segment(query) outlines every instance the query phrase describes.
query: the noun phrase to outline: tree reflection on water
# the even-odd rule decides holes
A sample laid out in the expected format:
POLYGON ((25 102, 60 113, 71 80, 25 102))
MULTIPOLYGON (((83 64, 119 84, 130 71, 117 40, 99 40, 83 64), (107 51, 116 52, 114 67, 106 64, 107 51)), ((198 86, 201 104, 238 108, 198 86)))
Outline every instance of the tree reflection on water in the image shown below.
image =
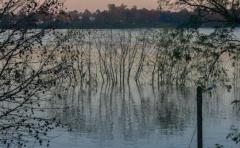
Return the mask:
MULTIPOLYGON (((120 140, 126 143, 137 143, 140 141, 148 139, 149 141, 160 140, 166 138, 170 138, 177 137, 181 139, 179 145, 188 145, 195 128, 196 120, 196 112, 195 91, 191 88, 180 88, 168 86, 163 86, 160 88, 152 88, 152 87, 136 83, 132 83, 121 88, 110 84, 103 84, 96 89, 92 89, 91 87, 81 88, 81 86, 72 88, 65 92, 65 98, 64 98, 52 103, 52 107, 59 107, 64 108, 59 110, 51 111, 50 114, 58 117, 74 136, 86 137, 90 139, 95 140, 101 143, 108 143, 112 141, 120 140)), ((236 115, 229 115, 234 113, 229 102, 234 99, 231 93, 222 92, 222 90, 217 90, 209 94, 205 94, 204 107, 204 122, 206 130, 214 124, 220 122, 224 119, 228 119, 232 123, 237 120, 233 119, 236 115), (230 99, 225 99, 226 96, 230 99)), ((210 133, 206 136, 212 136, 216 133, 210 133)), ((220 126, 216 126, 216 128, 221 128, 220 126)), ((217 142, 219 139, 215 137, 217 142)))

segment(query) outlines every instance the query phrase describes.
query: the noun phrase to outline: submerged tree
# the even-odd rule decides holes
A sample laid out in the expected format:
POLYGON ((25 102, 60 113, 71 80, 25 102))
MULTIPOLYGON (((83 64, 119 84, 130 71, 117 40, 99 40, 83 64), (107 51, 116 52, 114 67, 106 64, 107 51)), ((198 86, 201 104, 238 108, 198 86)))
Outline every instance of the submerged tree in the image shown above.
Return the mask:
MULTIPOLYGON (((181 8, 187 8, 196 11, 196 16, 198 24, 196 27, 197 36, 190 40, 194 40, 197 38, 196 43, 192 48, 192 52, 202 52, 199 56, 197 64, 201 66, 199 71, 202 76, 200 78, 208 83, 214 80, 213 82, 216 83, 220 81, 229 89, 231 88, 231 83, 227 82, 228 78, 232 77, 231 72, 239 67, 235 67, 239 62, 238 58, 240 53, 239 44, 240 41, 238 37, 234 36, 234 27, 240 25, 240 17, 239 13, 240 7, 240 0, 189 0, 165 1, 159 0, 159 3, 166 8, 166 7, 173 6, 181 8), (218 27, 214 29, 213 33, 205 34, 199 33, 199 28, 203 23, 216 22, 218 27), (217 19, 211 19, 210 15, 218 15, 217 19), (203 64, 203 59, 206 59, 204 66, 203 64), (202 70, 207 72, 201 73, 202 70), (230 28, 223 28, 225 27, 232 27, 230 28), (218 77, 222 75, 224 77, 218 77)), ((239 133, 236 129, 234 132, 227 137, 230 138, 237 143, 239 142, 239 133)), ((216 147, 224 147, 221 145, 216 145, 216 147)), ((238 104, 238 100, 233 102, 238 104)), ((203 83, 200 83, 200 87, 203 83)), ((202 86, 206 86, 206 84, 202 86)), ((196 84, 199 85, 199 83, 196 84)))

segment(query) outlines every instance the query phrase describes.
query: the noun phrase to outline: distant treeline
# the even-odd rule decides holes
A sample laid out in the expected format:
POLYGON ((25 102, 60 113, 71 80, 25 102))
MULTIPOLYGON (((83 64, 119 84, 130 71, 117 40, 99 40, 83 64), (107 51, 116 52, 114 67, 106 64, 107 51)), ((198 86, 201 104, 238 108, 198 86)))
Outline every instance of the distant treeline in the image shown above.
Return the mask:
POLYGON ((187 22, 189 19, 191 15, 187 10, 183 10, 179 12, 163 12, 160 10, 150 10, 143 8, 144 9, 139 9, 136 7, 129 8, 125 5, 123 5, 117 6, 113 4, 109 4, 108 6, 108 10, 106 10, 102 11, 98 10, 92 13, 90 11, 86 10, 84 12, 72 11, 66 14, 70 15, 71 21, 69 22, 69 26, 79 28, 132 28, 151 27, 168 26, 168 25, 172 26, 176 26, 181 25, 187 22))
MULTIPOLYGON (((197 24, 196 11, 189 11, 185 9, 176 12, 172 11, 163 11, 156 9, 152 10, 144 9, 146 8, 139 9, 135 6, 130 8, 123 4, 117 7, 115 4, 108 4, 108 10, 91 12, 88 9, 83 12, 73 11, 62 11, 58 14, 51 16, 46 15, 42 14, 30 14, 27 20, 22 21, 21 15, 15 16, 15 18, 11 18, 11 16, 6 16, 1 18, 0 25, 1 28, 14 28, 18 27, 39 28, 76 28, 87 29, 91 28, 96 29, 113 28, 111 29, 118 28, 137 28, 162 27, 166 26, 170 27, 174 27, 197 24), (17 21, 21 19, 21 22, 17 21)), ((210 17, 216 18, 216 16, 212 16, 210 17)))

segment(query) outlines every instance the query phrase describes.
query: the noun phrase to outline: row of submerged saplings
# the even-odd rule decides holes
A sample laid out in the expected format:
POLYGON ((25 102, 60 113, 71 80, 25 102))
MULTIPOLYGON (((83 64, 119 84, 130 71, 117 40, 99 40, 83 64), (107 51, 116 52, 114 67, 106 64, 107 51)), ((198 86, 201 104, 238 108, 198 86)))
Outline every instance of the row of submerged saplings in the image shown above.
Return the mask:
POLYGON ((62 48, 61 58, 65 58, 68 63, 72 63, 72 76, 70 79, 70 85, 76 86, 80 83, 81 87, 92 87, 97 86, 99 82, 109 84, 122 86, 133 81, 140 83, 147 83, 155 86, 168 85, 181 85, 183 86, 198 80, 205 79, 205 76, 220 77, 219 73, 224 73, 224 71, 218 71, 223 69, 220 62, 215 62, 216 54, 220 53, 214 47, 206 45, 200 41, 201 37, 196 37, 198 33, 189 31, 190 32, 182 32, 175 30, 163 30, 165 29, 155 32, 140 30, 133 30, 135 31, 126 30, 68 30, 66 34, 66 41, 62 44, 62 48), (209 70, 213 74, 209 75, 209 70), (215 66, 213 70, 213 65, 215 66))
POLYGON ((62 44, 60 57, 64 59, 69 63, 72 63, 72 78, 71 76, 69 86, 75 86, 80 84, 82 87, 97 86, 99 82, 122 86, 126 83, 130 83, 132 80, 140 83, 146 83, 154 85, 166 85, 170 84, 185 85, 187 82, 190 71, 188 69, 190 59, 188 51, 181 50, 180 47, 171 47, 168 45, 162 46, 165 44, 171 44, 167 40, 167 34, 163 35, 164 40, 159 39, 153 32, 147 31, 136 31, 122 30, 124 31, 108 30, 68 30, 64 36, 67 36, 66 41, 62 44), (175 50, 171 48, 180 48, 175 50))

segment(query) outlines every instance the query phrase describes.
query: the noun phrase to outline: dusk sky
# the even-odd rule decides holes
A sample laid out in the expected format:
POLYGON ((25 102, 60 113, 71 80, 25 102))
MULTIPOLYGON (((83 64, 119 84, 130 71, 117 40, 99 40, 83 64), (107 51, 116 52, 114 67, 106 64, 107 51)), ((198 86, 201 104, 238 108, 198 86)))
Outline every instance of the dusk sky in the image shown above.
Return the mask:
POLYGON ((98 9, 102 10, 107 9, 107 5, 110 3, 115 3, 113 4, 119 5, 123 3, 127 5, 129 6, 127 7, 131 7, 135 5, 139 8, 145 8, 152 9, 157 8, 157 0, 64 0, 66 1, 65 3, 68 9, 71 10, 78 10, 82 11, 86 9, 93 11, 96 11, 94 10, 98 9))

